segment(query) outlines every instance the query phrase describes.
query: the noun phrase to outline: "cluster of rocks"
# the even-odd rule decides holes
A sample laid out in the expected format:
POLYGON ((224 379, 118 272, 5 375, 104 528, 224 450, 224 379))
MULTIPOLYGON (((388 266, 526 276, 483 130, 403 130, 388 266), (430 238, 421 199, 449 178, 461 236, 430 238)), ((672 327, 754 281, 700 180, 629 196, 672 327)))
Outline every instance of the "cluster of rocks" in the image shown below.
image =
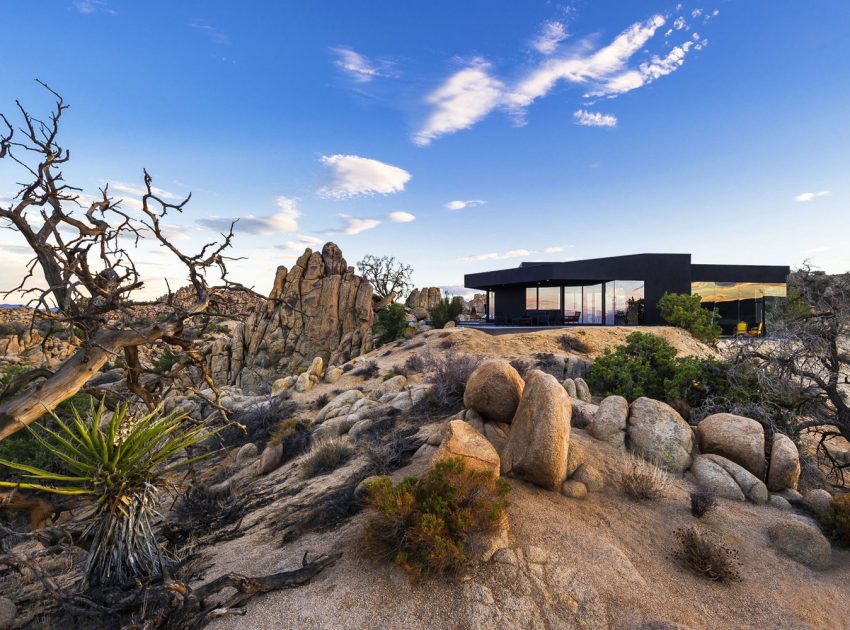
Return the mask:
POLYGON ((303 367, 308 367, 315 357, 321 357, 325 365, 341 364, 372 349, 373 304, 371 284, 355 273, 354 267, 348 266, 337 245, 327 242, 319 253, 308 248, 291 269, 278 267, 273 288, 264 307, 238 326, 230 339, 219 340, 210 354, 210 369, 217 383, 237 385, 246 390, 257 390, 280 374, 290 374, 303 367))
POLYGON ((45 339, 38 331, 27 328, 19 333, 14 332, 0 337, 0 359, 13 363, 23 362, 33 365, 45 365, 50 367, 60 364, 72 356, 79 346, 75 339, 71 341, 52 335, 45 339))
MULTIPOLYGON (((421 332, 431 329, 427 322, 430 316, 430 310, 444 298, 439 287, 426 287, 419 289, 414 289, 408 296, 404 303, 407 321, 410 327, 421 332)), ((463 312, 458 316, 458 321, 474 321, 485 318, 486 302, 486 294, 475 294, 471 300, 463 300, 463 312)))

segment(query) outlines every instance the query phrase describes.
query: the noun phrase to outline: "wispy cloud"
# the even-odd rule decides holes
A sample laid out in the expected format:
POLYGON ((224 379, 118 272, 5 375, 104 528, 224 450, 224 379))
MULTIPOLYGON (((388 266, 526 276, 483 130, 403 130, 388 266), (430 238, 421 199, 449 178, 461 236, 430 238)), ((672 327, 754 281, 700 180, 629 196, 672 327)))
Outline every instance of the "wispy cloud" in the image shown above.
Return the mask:
POLYGON ((381 220, 369 218, 358 218, 345 214, 341 214, 340 217, 344 222, 344 226, 343 230, 346 235, 355 235, 365 231, 373 229, 381 224, 381 220))
MULTIPOLYGON (((508 111, 519 125, 524 124, 527 109, 538 99, 548 95, 557 84, 564 82, 585 86, 585 98, 608 96, 613 97, 649 84, 681 67, 689 50, 701 50, 708 43, 707 39, 695 40, 689 39, 662 55, 654 55, 647 61, 631 67, 630 62, 635 54, 644 49, 667 20, 659 13, 629 26, 603 47, 594 47, 590 40, 585 40, 565 54, 550 56, 529 71, 521 73, 518 80, 508 85, 494 75, 492 65, 481 57, 475 58, 464 68, 456 72, 424 99, 432 110, 412 139, 419 146, 428 145, 439 137, 472 127, 497 108, 508 111)), ((674 22, 673 28, 685 28, 684 22, 674 22)))
POLYGON ((819 192, 805 192, 798 195, 793 198, 794 201, 799 202, 810 202, 816 198, 823 197, 831 195, 831 191, 821 191, 819 192))
POLYGON ((321 162, 327 167, 330 177, 330 182, 316 191, 320 196, 341 199, 374 194, 390 194, 403 191, 406 184, 411 178, 411 174, 404 169, 375 160, 354 155, 333 155, 321 157, 321 162))
POLYGON ((368 82, 378 77, 393 78, 397 76, 392 63, 385 60, 374 61, 348 47, 337 47, 330 49, 336 56, 335 64, 356 82, 361 83, 368 82))
POLYGON ((202 20, 194 20, 188 24, 192 28, 197 30, 205 35, 209 41, 215 44, 228 44, 230 41, 230 37, 216 27, 202 20))
POLYGON ((555 246, 551 247, 548 247, 541 250, 545 253, 558 253, 564 251, 565 248, 562 246, 555 246))
POLYGON ((415 215, 408 212, 402 211, 396 211, 388 214, 387 219, 392 222, 405 223, 411 222, 416 219, 415 215))
POLYGON ((579 110, 573 113, 575 124, 583 126, 600 127, 616 127, 618 120, 615 115, 605 114, 583 110, 579 110))
POLYGON ((539 34, 534 40, 532 44, 536 50, 542 54, 547 55, 554 53, 558 46, 568 35, 565 25, 561 22, 557 21, 546 21, 543 25, 539 34))
POLYGON ((434 108, 420 130, 413 137, 413 142, 420 146, 426 146, 438 137, 471 127, 482 119, 501 103, 505 84, 489 75, 490 64, 481 58, 476 58, 467 67, 451 76, 445 83, 425 98, 426 102, 434 108))
POLYGON ((466 262, 475 261, 496 260, 523 257, 530 255, 532 252, 526 249, 517 249, 501 253, 492 252, 460 257, 458 260, 466 262))
POLYGON ((238 219, 233 231, 250 233, 256 235, 266 235, 295 232, 298 230, 298 219, 301 215, 293 199, 283 196, 279 196, 274 201, 280 210, 270 215, 255 215, 251 214, 240 217, 212 217, 199 220, 199 224, 209 229, 221 231, 228 230, 232 222, 238 219))
POLYGON ((116 15, 118 13, 113 9, 112 9, 106 0, 76 0, 73 4, 79 13, 84 14, 104 13, 112 15, 116 15))
POLYGON ((297 235, 295 240, 287 240, 284 244, 275 246, 276 249, 291 250, 301 250, 309 247, 323 244, 324 239, 307 235, 297 235))
POLYGON ((473 207, 482 205, 487 202, 484 200, 454 200, 446 203, 444 207, 450 210, 455 211, 461 210, 469 207, 473 207))

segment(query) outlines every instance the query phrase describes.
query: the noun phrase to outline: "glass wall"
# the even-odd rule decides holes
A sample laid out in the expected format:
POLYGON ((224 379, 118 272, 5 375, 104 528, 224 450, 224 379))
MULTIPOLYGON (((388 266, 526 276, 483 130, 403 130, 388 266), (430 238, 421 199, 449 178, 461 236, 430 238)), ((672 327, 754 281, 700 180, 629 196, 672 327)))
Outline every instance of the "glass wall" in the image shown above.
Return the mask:
POLYGON ((527 287, 526 290, 525 307, 527 311, 532 310, 537 310, 537 287, 527 287))
POLYGON ((564 317, 565 323, 579 323, 581 320, 582 304, 582 286, 566 286, 564 289, 564 317))
POLYGON ((487 303, 488 307, 487 318, 488 321, 493 321, 495 318, 496 309, 495 311, 495 292, 491 291, 487 291, 487 303))
POLYGON ((602 284, 597 284, 583 287, 582 314, 582 323, 591 324, 598 324, 603 323, 602 284))
POLYGON ((700 295, 702 306, 716 313, 716 320, 723 330, 724 334, 733 334, 741 322, 745 323, 748 330, 756 329, 761 325, 764 333, 765 313, 772 303, 787 297, 787 288, 785 283, 719 282, 692 282, 691 293, 700 295))
POLYGON ((561 287, 540 287, 538 290, 538 310, 561 310, 560 299, 561 287))
POLYGON ((610 325, 638 325, 644 323, 645 304, 644 293, 644 281, 624 281, 618 280, 606 283, 605 289, 605 324, 610 325))

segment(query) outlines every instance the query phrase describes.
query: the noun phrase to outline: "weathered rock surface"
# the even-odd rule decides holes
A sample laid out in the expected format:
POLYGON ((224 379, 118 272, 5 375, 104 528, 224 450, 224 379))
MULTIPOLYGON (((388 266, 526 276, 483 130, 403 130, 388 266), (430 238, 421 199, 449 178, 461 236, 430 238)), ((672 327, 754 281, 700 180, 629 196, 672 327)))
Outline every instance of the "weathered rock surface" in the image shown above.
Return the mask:
POLYGON ((572 410, 572 425, 577 428, 585 429, 592 425, 598 408, 597 405, 583 401, 577 398, 571 398, 572 410))
POLYGON ((741 466, 721 456, 713 454, 702 455, 702 457, 718 465, 722 468, 732 477, 748 500, 757 504, 763 504, 768 501, 769 495, 766 485, 753 474, 741 466))
POLYGON ((405 306, 411 309, 415 309, 420 308, 425 310, 427 315, 427 311, 437 304, 442 298, 442 294, 440 288, 436 287, 427 287, 420 289, 415 289, 410 293, 405 302, 405 306))
POLYGON ((0 596, 0 629, 11 628, 17 615, 17 609, 13 601, 4 596, 0 596))
POLYGON ((483 427, 485 436, 491 443, 498 453, 501 453, 508 440, 510 429, 510 425, 504 423, 486 422, 483 427))
POLYGON ((699 423, 696 430, 698 436, 701 452, 719 455, 742 466, 762 480, 765 474, 765 442, 763 426, 758 422, 745 417, 727 413, 719 413, 708 416, 699 423))
POLYGON ((498 359, 483 362, 471 375, 468 380, 464 394, 464 406, 479 413, 487 420, 497 422, 511 423, 523 393, 524 383, 518 372, 505 360, 498 359))
POLYGON ((574 473, 571 478, 584 484, 587 488, 588 492, 600 492, 604 487, 604 478, 599 470, 589 464, 585 463, 580 465, 574 473))
POLYGON ((584 402, 591 403, 592 399, 591 393, 589 387, 583 377, 578 376, 573 379, 575 383, 576 389, 576 397, 584 402))
POLYGON ((266 446, 261 455, 257 467, 257 475, 263 475, 267 474, 278 468, 281 463, 283 452, 283 444, 271 444, 266 446))
POLYGON ((617 444, 623 446, 629 410, 628 402, 623 396, 607 396, 599 405, 589 429, 591 435, 597 439, 617 444))
POLYGON ((563 386, 571 398, 577 398, 577 390, 575 382, 573 378, 565 378, 562 383, 563 386))
POLYGON ((528 373, 524 389, 512 423, 508 441, 502 452, 502 474, 513 473, 546 489, 558 490, 565 478, 571 427, 571 404, 565 390, 554 377, 539 370, 533 370, 528 373))
POLYGON ((777 492, 787 489, 796 489, 801 470, 798 449, 792 440, 787 436, 779 433, 775 433, 772 441, 770 463, 767 478, 767 486, 770 491, 777 492))
POLYGON ((561 494, 570 498, 580 499, 585 497, 588 493, 588 489, 586 485, 580 481, 571 479, 564 481, 561 488, 561 494))
POLYGON ((745 496, 740 487, 731 475, 721 466, 707 457, 703 456, 698 456, 694 458, 690 471, 699 485, 711 490, 719 497, 739 501, 745 501, 745 496))
POLYGON ((822 518, 831 508, 833 501, 833 497, 828 491, 821 489, 813 489, 804 493, 802 501, 804 506, 814 513, 818 518, 822 518))
POLYGON ((327 242, 320 253, 307 249, 292 268, 279 267, 265 308, 251 315, 245 323, 238 326, 229 342, 223 342, 213 352, 210 367, 216 382, 238 385, 248 390, 259 389, 278 375, 291 373, 300 367, 306 367, 314 357, 321 357, 326 365, 341 364, 372 349, 372 286, 348 267, 339 247, 327 242))
POLYGON ((644 397, 636 399, 631 405, 628 420, 627 434, 632 450, 648 461, 653 461, 670 472, 681 473, 690 466, 693 447, 691 428, 673 408, 662 402, 644 397))
POLYGON ((832 552, 830 543, 819 530, 812 526, 795 520, 787 520, 771 525, 768 529, 768 536, 773 547, 785 555, 810 568, 817 570, 824 570, 830 566, 832 552))
POLYGON ((564 359, 565 373, 565 377, 574 379, 577 378, 582 378, 587 377, 593 362, 586 358, 573 355, 569 355, 564 359))
POLYGON ((469 423, 459 420, 451 420, 446 425, 441 443, 434 455, 434 462, 455 457, 463 459, 469 469, 492 472, 497 477, 500 472, 500 460, 499 455, 487 439, 480 433, 471 427, 469 423))

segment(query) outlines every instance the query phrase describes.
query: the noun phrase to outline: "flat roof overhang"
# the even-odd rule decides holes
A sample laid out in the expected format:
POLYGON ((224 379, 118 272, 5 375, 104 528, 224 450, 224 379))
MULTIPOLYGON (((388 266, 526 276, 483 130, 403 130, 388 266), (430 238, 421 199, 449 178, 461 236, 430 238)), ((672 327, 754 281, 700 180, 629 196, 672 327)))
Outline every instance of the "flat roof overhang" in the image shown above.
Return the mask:
POLYGON ((645 253, 631 255, 561 262, 525 262, 518 267, 464 275, 464 284, 466 288, 482 290, 508 286, 543 286, 597 283, 613 280, 645 280, 665 275, 675 269, 680 278, 684 272, 693 281, 784 283, 791 269, 787 266, 691 264, 691 254, 645 253))

